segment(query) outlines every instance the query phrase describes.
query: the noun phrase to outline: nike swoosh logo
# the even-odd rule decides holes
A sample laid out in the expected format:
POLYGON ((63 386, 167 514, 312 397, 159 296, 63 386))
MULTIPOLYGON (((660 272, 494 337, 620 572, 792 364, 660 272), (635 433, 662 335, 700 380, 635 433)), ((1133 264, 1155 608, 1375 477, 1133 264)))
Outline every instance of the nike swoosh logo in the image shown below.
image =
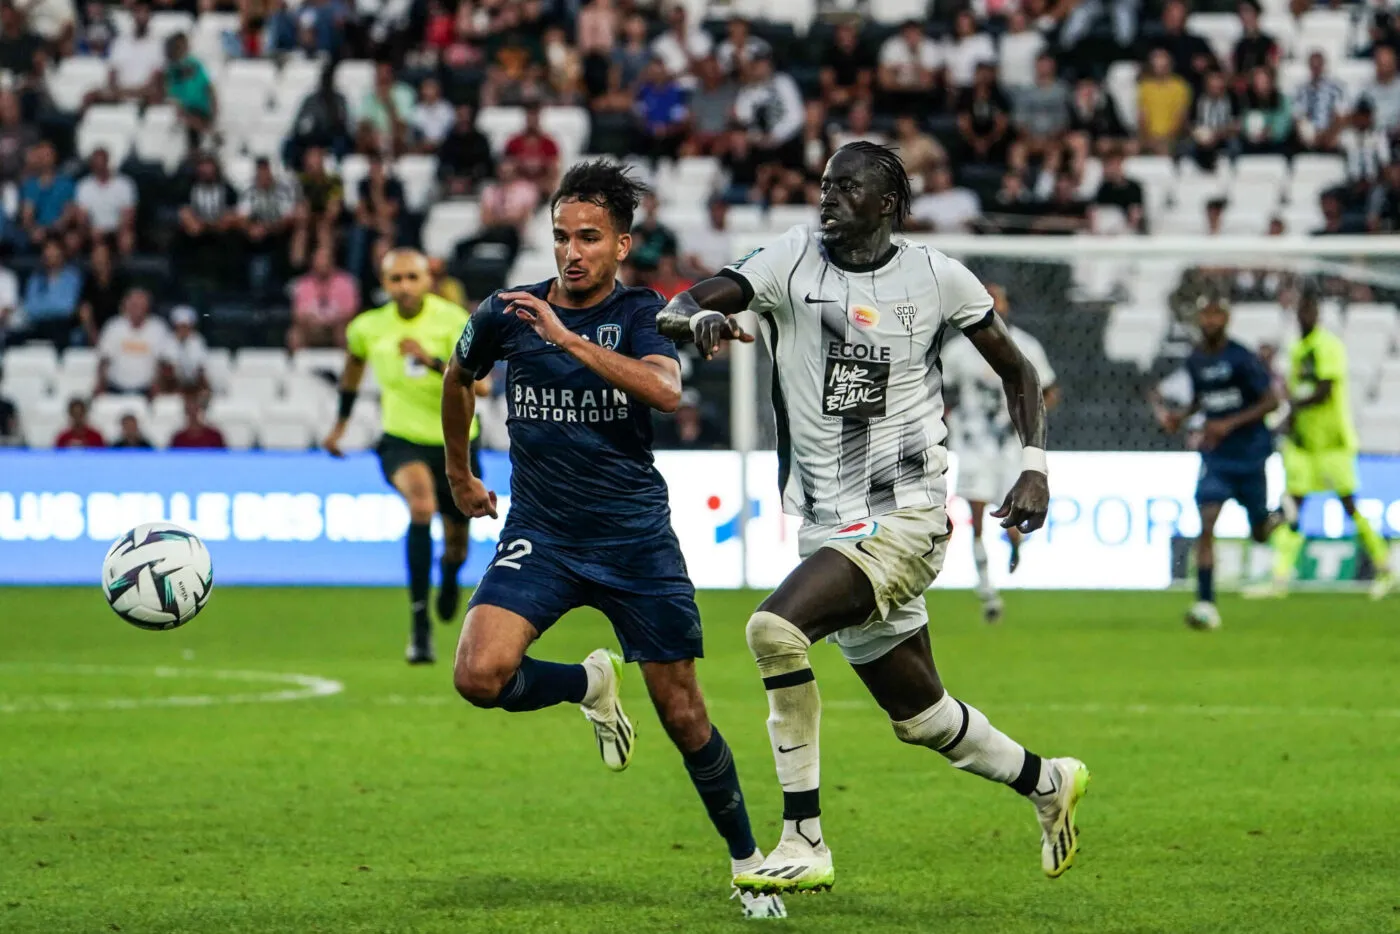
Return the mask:
POLYGON ((824 303, 835 303, 839 301, 835 299, 815 298, 811 296, 810 291, 805 297, 805 302, 809 304, 824 303))
POLYGON ((864 554, 872 558, 876 557, 865 547, 864 541, 857 541, 855 547, 864 554))
POLYGON ((780 745, 777 747, 778 753, 789 753, 802 748, 806 748, 809 744, 802 744, 794 747, 784 747, 780 745))

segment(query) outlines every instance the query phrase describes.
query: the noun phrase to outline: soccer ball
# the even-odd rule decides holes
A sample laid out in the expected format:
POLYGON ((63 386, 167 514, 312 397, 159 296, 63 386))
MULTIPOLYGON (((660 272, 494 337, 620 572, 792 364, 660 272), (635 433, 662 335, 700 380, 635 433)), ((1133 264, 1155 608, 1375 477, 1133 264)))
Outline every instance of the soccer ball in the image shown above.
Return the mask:
POLYGON ((1191 628, 1199 630, 1212 630, 1219 629, 1221 625, 1221 618, 1217 608, 1213 603, 1201 601, 1194 604, 1188 611, 1185 617, 1186 624, 1191 628))
POLYGON ((171 523, 157 522, 137 526, 114 543, 107 553, 102 568, 102 590, 111 608, 128 623, 146 630, 164 630, 176 628, 190 621, 207 603, 213 584, 211 557, 202 541, 192 533, 171 523))

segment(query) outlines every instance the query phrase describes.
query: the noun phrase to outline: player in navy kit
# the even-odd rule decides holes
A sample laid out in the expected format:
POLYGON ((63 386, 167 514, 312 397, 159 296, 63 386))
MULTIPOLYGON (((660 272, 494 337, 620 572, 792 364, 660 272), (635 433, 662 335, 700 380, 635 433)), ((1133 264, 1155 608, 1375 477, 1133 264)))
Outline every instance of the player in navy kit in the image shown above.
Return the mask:
MULTIPOLYGON (((558 278, 492 295, 472 314, 448 370, 442 409, 448 476, 458 506, 470 517, 496 516, 496 498, 469 469, 468 436, 475 403, 469 387, 499 361, 507 361, 506 391, 512 464, 511 503, 496 555, 474 595, 457 649, 454 686, 471 704, 517 712, 577 702, 593 726, 604 764, 618 772, 630 763, 635 733, 617 698, 623 658, 600 648, 578 665, 541 661, 526 654, 532 643, 570 609, 593 606, 610 618, 627 662, 638 662, 661 721, 676 746, 717 830, 726 838, 735 874, 761 864, 730 749, 710 722, 695 674, 694 659, 702 657, 702 629, 692 586, 670 519, 667 485, 653 464, 651 410, 675 411, 682 389, 675 345, 656 331, 655 318, 664 301, 651 289, 621 287, 616 281, 618 266, 628 255, 633 214, 644 189, 616 165, 594 161, 571 168, 551 202, 558 278)), ((782 917, 781 900, 743 893, 748 916, 782 917)))
POLYGON ((1253 352, 1228 337, 1229 310, 1225 299, 1204 295, 1198 302, 1198 323, 1202 337, 1185 364, 1192 383, 1193 402, 1185 411, 1157 410, 1158 423, 1169 433, 1178 432, 1187 416, 1199 411, 1205 418, 1200 444, 1202 462, 1196 493, 1202 528, 1196 543, 1197 602, 1186 615, 1187 623, 1196 628, 1216 629, 1221 621, 1215 605, 1213 530, 1223 504, 1232 498, 1247 510, 1253 541, 1266 542, 1276 521, 1268 508, 1265 464, 1273 451, 1272 436, 1263 419, 1279 405, 1268 370, 1253 352))

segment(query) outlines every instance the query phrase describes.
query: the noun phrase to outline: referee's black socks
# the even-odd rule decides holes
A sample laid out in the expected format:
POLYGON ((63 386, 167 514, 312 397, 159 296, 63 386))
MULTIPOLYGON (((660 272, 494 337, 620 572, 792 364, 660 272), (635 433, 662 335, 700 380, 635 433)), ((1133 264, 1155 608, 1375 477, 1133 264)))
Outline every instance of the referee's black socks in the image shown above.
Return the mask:
POLYGON ((408 530, 406 544, 410 599, 412 607, 414 636, 415 640, 428 638, 431 627, 428 605, 431 582, 433 547, 430 523, 410 523, 408 530))

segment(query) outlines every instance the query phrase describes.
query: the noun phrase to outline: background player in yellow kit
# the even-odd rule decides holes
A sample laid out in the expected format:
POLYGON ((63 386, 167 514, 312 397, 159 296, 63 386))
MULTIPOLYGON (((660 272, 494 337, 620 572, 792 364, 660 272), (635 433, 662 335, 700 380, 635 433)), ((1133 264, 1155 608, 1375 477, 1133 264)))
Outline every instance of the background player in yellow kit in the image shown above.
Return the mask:
POLYGON ((1347 355, 1342 339, 1318 325, 1318 294, 1310 284, 1300 294, 1297 311, 1301 338, 1290 350, 1287 383, 1291 415, 1284 427, 1283 458, 1286 476, 1286 493, 1282 504, 1285 518, 1271 538, 1275 553, 1272 584, 1253 595, 1281 596, 1285 594, 1304 539, 1298 528, 1303 499, 1314 493, 1335 492, 1356 527, 1356 533, 1377 571, 1370 595, 1379 599, 1392 588, 1388 545, 1356 507, 1358 438, 1350 412, 1347 355))
MULTIPOLYGON (((383 434, 377 449, 383 475, 405 499, 411 513, 406 548, 413 630, 406 657, 412 665, 435 661, 428 605, 433 554, 431 523, 434 513, 442 516, 444 544, 437 609, 440 619, 454 619, 460 596, 458 574, 467 557, 468 520, 453 502, 445 471, 444 439, 440 420, 443 374, 469 317, 465 309, 430 293, 433 281, 427 258, 416 250, 398 249, 385 254, 380 273, 391 302, 354 317, 347 331, 347 358, 342 377, 338 418, 323 446, 331 455, 340 456, 340 443, 367 364, 373 368, 381 390, 383 434)), ((474 457, 479 424, 472 422, 472 448, 474 457)), ((484 380, 476 385, 478 395, 490 389, 484 380)))

